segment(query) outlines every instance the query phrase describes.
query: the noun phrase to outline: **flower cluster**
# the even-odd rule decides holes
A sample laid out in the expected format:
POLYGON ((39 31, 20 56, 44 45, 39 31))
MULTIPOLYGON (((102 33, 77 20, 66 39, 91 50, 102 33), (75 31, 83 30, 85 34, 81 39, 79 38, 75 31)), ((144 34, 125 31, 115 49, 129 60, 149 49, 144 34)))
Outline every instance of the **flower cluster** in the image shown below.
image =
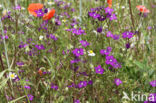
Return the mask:
POLYGON ((114 39, 114 40, 118 40, 120 37, 120 35, 114 34, 110 31, 109 30, 106 34, 106 37, 110 37, 114 39))
POLYGON ((116 14, 112 13, 115 11, 111 8, 110 7, 106 7, 106 8, 102 6, 103 7, 91 8, 91 9, 88 13, 88 15, 94 19, 98 19, 99 21, 103 21, 108 18, 110 21, 115 20, 117 20, 116 14), (104 12, 103 13, 103 11, 104 11, 104 12))
POLYGON ((112 50, 112 48, 111 47, 107 47, 107 49, 101 49, 100 52, 101 55, 106 55, 106 56, 110 54, 112 50))
POLYGON ((83 35, 81 34, 86 35, 85 30, 80 29, 82 28, 76 29, 77 28, 73 28, 71 29, 66 29, 66 31, 71 31, 73 34, 78 35, 83 35))
POLYGON ((51 9, 48 13, 48 10, 43 8, 45 6, 43 4, 37 3, 33 3, 29 4, 28 10, 30 14, 31 14, 36 17, 42 17, 44 21, 45 20, 49 20, 53 17, 55 13, 55 9, 51 9), (43 9, 44 9, 44 10, 43 11, 43 9))
POLYGON ((58 90, 58 86, 53 84, 52 82, 51 84, 51 88, 55 90, 58 90))
POLYGON ((113 67, 117 69, 117 68, 121 68, 121 64, 117 62, 117 60, 113 57, 115 56, 110 55, 110 54, 112 50, 112 48, 111 47, 107 47, 107 49, 102 49, 100 50, 100 54, 104 56, 105 54, 106 58, 105 56, 106 61, 104 62, 108 65, 111 65, 113 67))
POLYGON ((106 56, 106 61, 105 61, 107 65, 110 65, 116 69, 121 68, 121 64, 117 62, 117 60, 113 57, 115 56, 109 55, 111 56, 106 56))
POLYGON ((133 37, 134 35, 134 33, 129 31, 126 31, 122 33, 122 37, 124 38, 128 38, 129 39, 133 37))
POLYGON ((53 34, 48 35, 47 33, 46 37, 49 38, 53 39, 55 41, 59 39, 53 34))
POLYGON ((91 80, 87 81, 80 81, 77 85, 73 83, 67 87, 69 87, 69 88, 73 87, 78 88, 83 88, 87 86, 88 85, 92 85, 93 83, 93 81, 91 80))

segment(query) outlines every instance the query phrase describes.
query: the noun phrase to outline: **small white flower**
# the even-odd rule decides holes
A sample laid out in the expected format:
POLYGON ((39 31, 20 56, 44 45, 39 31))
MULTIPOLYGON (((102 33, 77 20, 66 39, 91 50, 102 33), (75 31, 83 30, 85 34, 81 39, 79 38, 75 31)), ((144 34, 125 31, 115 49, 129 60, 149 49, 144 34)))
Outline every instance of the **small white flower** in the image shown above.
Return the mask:
POLYGON ((54 5, 54 2, 47 2, 48 5, 54 5))
POLYGON ((120 7, 123 9, 126 7, 124 6, 120 7))
POLYGON ((11 79, 14 79, 18 76, 14 73, 10 72, 9 75, 10 80, 11 79))
POLYGON ((30 50, 29 46, 26 46, 25 50, 26 52, 30 51, 30 50))
POLYGON ((65 19, 61 21, 64 22, 64 23, 68 21, 65 19))
POLYGON ((74 19, 80 19, 80 17, 78 16, 73 16, 74 19))
POLYGON ((95 56, 95 53, 91 50, 88 51, 88 56, 95 56))
POLYGON ((25 8, 23 7, 21 7, 21 10, 25 10, 25 8))
POLYGON ((40 35, 42 36, 39 36, 39 40, 43 40, 44 36, 40 35))
POLYGON ((65 89, 65 91, 68 91, 69 90, 67 86, 65 89))
POLYGON ((97 31, 95 30, 93 30, 93 34, 94 32, 97 36, 97 31))

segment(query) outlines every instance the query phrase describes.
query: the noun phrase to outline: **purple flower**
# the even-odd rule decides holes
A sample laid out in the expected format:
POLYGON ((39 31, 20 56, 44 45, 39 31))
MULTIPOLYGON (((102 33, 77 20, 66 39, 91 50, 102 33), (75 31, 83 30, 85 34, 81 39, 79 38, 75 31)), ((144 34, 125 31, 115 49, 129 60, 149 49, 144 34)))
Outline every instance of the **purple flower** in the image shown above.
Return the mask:
POLYGON ((0 37, 3 41, 3 39, 8 39, 9 38, 8 35, 4 35, 6 36, 0 36, 0 37))
POLYGON ((101 55, 106 55, 106 56, 110 54, 112 50, 112 48, 111 47, 107 47, 106 51, 105 49, 101 49, 100 52, 101 55))
POLYGON ((148 97, 148 101, 144 101, 144 103, 156 103, 156 93, 150 93, 148 97))
POLYGON ((152 81, 151 80, 150 84, 152 87, 156 87, 156 80, 152 81))
POLYGON ((42 17, 44 15, 44 11, 43 13, 42 9, 35 11, 37 15, 37 17, 42 17))
POLYGON ((40 45, 35 45, 35 47, 39 50, 44 50, 45 48, 42 44, 40 45))
POLYGON ((27 44, 23 44, 23 43, 22 41, 18 47, 21 49, 22 48, 24 48, 29 45, 27 44))
POLYGON ((94 8, 89 9, 92 11, 90 12, 93 12, 97 9, 94 8))
POLYGON ((126 31, 122 33, 122 37, 125 38, 129 38, 129 39, 133 37, 134 33, 129 31, 126 31))
POLYGON ((112 66, 116 69, 121 68, 121 64, 117 62, 115 62, 112 66))
POLYGON ((106 64, 109 64, 113 66, 116 62, 117 62, 115 58, 111 55, 112 56, 106 56, 106 62, 105 60, 106 64))
POLYGON ((101 15, 98 17, 99 22, 100 21, 104 21, 106 18, 105 16, 101 15))
POLYGON ((53 84, 52 82, 51 87, 53 89, 58 90, 58 86, 53 84))
POLYGON ((98 14, 95 12, 89 12, 89 14, 88 12, 89 16, 95 19, 96 19, 101 16, 99 15, 101 14, 98 14))
POLYGON ((22 62, 17 62, 15 63, 19 66, 23 66, 25 64, 22 62))
POLYGON ((47 53, 52 53, 52 48, 51 48, 47 50, 47 53))
POLYGON ((55 24, 59 26, 60 24, 61 26, 61 21, 57 19, 55 19, 55 24))
POLYGON ((83 48, 76 48, 72 51, 74 55, 78 57, 84 54, 84 52, 83 48))
POLYGON ((151 103, 156 103, 156 93, 150 93, 149 98, 148 98, 150 102, 151 100, 151 103))
POLYGON ((27 85, 23 87, 27 89, 30 90, 31 88, 31 87, 27 85))
POLYGON ((7 30, 4 30, 4 34, 8 33, 7 32, 7 30))
POLYGON ((78 75, 80 74, 86 76, 87 76, 89 75, 85 72, 80 72, 78 75))
POLYGON ((109 7, 108 7, 104 9, 106 14, 110 14, 111 15, 114 10, 109 7))
POLYGON ((73 8, 70 10, 73 12, 75 12, 75 9, 73 8))
POLYGON ((106 37, 113 37, 113 33, 112 35, 111 31, 109 31, 106 33, 106 37))
POLYGON ((87 81, 80 81, 78 85, 78 88, 82 88, 87 86, 87 81))
POLYGON ((34 98, 34 96, 30 94, 27 95, 30 101, 32 101, 34 98))
POLYGON ((153 28, 150 26, 148 26, 147 29, 150 30, 153 28))
POLYGON ((77 58, 75 59, 70 61, 71 64, 76 63, 77 63, 81 60, 77 58))
POLYGON ((117 20, 117 18, 115 14, 110 15, 112 16, 106 16, 111 20, 109 21, 116 20, 117 20))
POLYGON ((113 37, 114 40, 118 40, 120 37, 120 35, 118 35, 114 34, 113 37))
POLYGON ((51 34, 49 35, 51 39, 55 40, 55 41, 59 39, 55 36, 56 35, 51 34))
POLYGON ((93 83, 92 79, 91 81, 90 79, 88 82, 88 85, 92 85, 93 83))
POLYGON ((112 51, 112 47, 107 47, 107 51, 110 52, 112 51))
POLYGON ((101 33, 102 31, 102 27, 98 27, 100 28, 97 28, 97 32, 101 33))
POLYGON ((108 53, 105 49, 101 49, 100 52, 101 55, 109 55, 109 51, 108 53))
POLYGON ((130 43, 127 43, 126 46, 127 49, 131 48, 130 47, 130 43))
POLYGON ((67 87, 70 87, 68 88, 75 87, 75 84, 73 83, 67 87))
POLYGON ((80 28, 78 29, 73 28, 72 31, 73 34, 80 35, 84 34, 85 36, 85 31, 80 28))
POLYGON ((118 86, 123 83, 122 82, 119 78, 118 79, 117 77, 114 81, 117 86, 118 86))
POLYGON ((13 8, 15 10, 21 10, 21 6, 19 5, 13 8))
POLYGON ((96 73, 99 74, 103 74, 104 70, 101 66, 102 65, 97 65, 99 66, 95 67, 96 73))
POLYGON ((75 100, 74 103, 80 103, 80 100, 75 100))
POLYGON ((86 41, 82 40, 80 42, 83 47, 86 47, 90 45, 91 44, 86 41))
POLYGON ((46 7, 44 10, 44 13, 48 13, 48 9, 46 7))
POLYGON ((73 34, 80 35, 84 34, 85 35, 86 34, 85 31, 80 28, 79 29, 73 28, 71 29, 66 29, 66 31, 69 31, 73 33, 73 34))

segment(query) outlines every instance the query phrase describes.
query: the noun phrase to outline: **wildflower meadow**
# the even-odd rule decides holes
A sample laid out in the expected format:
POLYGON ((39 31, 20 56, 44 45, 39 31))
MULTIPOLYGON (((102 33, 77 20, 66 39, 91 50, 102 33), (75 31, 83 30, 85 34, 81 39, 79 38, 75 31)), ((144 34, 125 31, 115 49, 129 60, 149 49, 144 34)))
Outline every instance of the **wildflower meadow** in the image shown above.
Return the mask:
POLYGON ((156 36, 156 0, 0 0, 0 103, 156 103, 156 42, 155 44, 156 36))

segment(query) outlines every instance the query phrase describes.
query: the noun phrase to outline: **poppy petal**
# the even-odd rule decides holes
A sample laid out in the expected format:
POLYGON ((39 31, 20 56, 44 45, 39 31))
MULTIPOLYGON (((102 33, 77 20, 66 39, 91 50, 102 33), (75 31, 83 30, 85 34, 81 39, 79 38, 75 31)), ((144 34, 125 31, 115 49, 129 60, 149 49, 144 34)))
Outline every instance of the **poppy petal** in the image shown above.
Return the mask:
POLYGON ((37 14, 34 12, 37 10, 39 10, 43 8, 43 4, 37 3, 31 3, 30 5, 29 3, 28 9, 29 13, 37 17, 37 14))
POLYGON ((149 13, 150 12, 146 7, 142 5, 139 5, 135 7, 141 12, 145 13, 149 13))
POLYGON ((36 12, 30 11, 29 12, 29 13, 36 17, 37 17, 37 16, 36 12))
POLYGON ((51 19, 54 15, 55 13, 55 9, 52 9, 52 10, 43 16, 43 20, 47 20, 51 19))
POLYGON ((112 0, 107 0, 108 5, 111 9, 112 5, 112 0))

